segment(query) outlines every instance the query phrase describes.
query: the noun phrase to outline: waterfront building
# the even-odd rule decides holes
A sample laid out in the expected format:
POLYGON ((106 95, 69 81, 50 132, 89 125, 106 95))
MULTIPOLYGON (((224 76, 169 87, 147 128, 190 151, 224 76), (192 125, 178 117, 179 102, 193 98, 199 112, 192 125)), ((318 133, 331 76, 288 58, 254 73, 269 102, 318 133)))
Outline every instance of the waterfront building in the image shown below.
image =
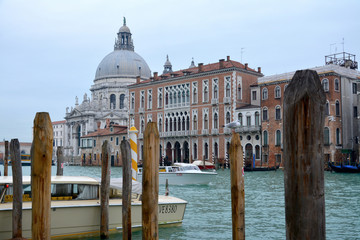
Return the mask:
POLYGON ((108 119, 104 128, 100 128, 100 122, 98 122, 99 125, 96 131, 83 136, 81 136, 81 165, 101 165, 102 149, 102 145, 106 139, 110 146, 110 156, 111 166, 122 166, 122 161, 120 148, 120 144, 123 139, 127 137, 127 126, 121 126, 110 122, 110 119, 108 119))
POLYGON ((91 99, 85 94, 81 103, 76 96, 75 103, 75 107, 67 108, 66 113, 65 137, 64 142, 65 155, 80 162, 81 146, 81 137, 94 132, 98 129, 104 129, 106 124, 106 119, 110 119, 111 125, 128 125, 129 109, 128 91, 127 86, 136 82, 137 75, 143 80, 149 79, 151 74, 150 70, 145 60, 138 54, 134 50, 134 46, 131 32, 124 17, 124 22, 117 35, 114 46, 114 50, 103 58, 96 70, 94 84, 90 87, 91 95, 91 99))
MULTIPOLYGON (((128 86, 129 90, 130 126, 134 126, 139 130, 138 137, 139 163, 143 158, 143 136, 146 125, 149 121, 157 122, 160 136, 160 154, 166 162, 190 162, 196 160, 211 160, 216 159, 223 162, 229 149, 231 137, 231 130, 222 126, 238 118, 238 109, 251 103, 250 86, 257 83, 258 77, 262 77, 261 68, 256 71, 248 66, 233 60, 228 56, 226 60, 221 58, 218 62, 205 65, 200 63, 196 67, 193 61, 188 69, 176 71, 172 70, 168 56, 164 66, 164 72, 160 77, 156 71, 150 79, 141 81, 138 77, 136 83, 128 86)), ((251 145, 252 152, 256 151, 255 146, 251 145)), ((243 128, 244 136, 249 129, 243 128)))
POLYGON ((60 121, 56 121, 52 122, 53 130, 53 159, 57 159, 57 154, 56 156, 57 150, 57 148, 61 146, 62 148, 64 145, 65 133, 65 129, 66 121, 64 120, 60 121))
MULTIPOLYGON (((19 142, 20 146, 20 154, 23 155, 30 155, 31 147, 32 143, 30 142, 19 142)), ((3 163, 3 161, 5 157, 5 141, 1 142, 0 143, 0 163, 3 163)), ((8 147, 9 147, 8 150, 9 156, 10 154, 10 144, 11 140, 9 140, 8 147)))
MULTIPOLYGON (((357 69, 357 64, 354 59, 355 67, 348 67, 343 64, 335 64, 341 62, 346 62, 349 56, 347 54, 345 61, 336 61, 326 62, 325 66, 310 68, 317 71, 326 95, 325 117, 324 128, 324 164, 326 165, 328 161, 336 162, 357 161, 359 154, 359 120, 358 109, 360 102, 358 87, 360 73, 357 69)), ((283 106, 284 92, 287 86, 290 82, 295 72, 290 72, 271 76, 262 77, 258 79, 258 86, 260 87, 261 99, 261 120, 262 142, 262 162, 267 163, 271 166, 278 165, 283 165, 283 106)))

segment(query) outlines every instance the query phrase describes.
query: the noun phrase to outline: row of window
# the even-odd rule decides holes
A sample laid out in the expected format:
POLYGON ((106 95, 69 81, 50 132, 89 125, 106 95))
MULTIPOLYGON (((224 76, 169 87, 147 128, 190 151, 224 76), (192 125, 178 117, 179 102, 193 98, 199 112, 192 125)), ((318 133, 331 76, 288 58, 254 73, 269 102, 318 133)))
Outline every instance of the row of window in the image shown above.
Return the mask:
MULTIPOLYGON (((117 109, 116 99, 116 95, 115 94, 111 94, 110 97, 110 109, 117 109)), ((125 94, 121 94, 119 98, 119 105, 118 109, 124 109, 125 107, 125 94)))

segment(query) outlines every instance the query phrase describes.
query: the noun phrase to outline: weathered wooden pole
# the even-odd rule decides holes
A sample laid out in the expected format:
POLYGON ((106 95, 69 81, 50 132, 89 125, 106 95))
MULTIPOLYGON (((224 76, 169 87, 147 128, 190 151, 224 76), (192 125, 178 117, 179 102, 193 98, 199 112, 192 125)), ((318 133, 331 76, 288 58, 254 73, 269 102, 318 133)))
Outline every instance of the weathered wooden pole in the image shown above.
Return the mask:
POLYGON ((50 217, 51 199, 51 167, 52 161, 53 139, 53 130, 51 120, 49 114, 46 112, 37 112, 34 120, 33 139, 31 150, 32 165, 31 166, 31 178, 32 200, 32 239, 50 239, 51 231, 50 233, 51 221, 50 217))
POLYGON ((59 176, 63 176, 63 169, 62 164, 64 161, 63 151, 63 147, 62 146, 58 146, 60 147, 57 147, 57 171, 56 175, 59 176))
POLYGON ((142 187, 143 191, 142 200, 142 239, 147 240, 159 239, 158 232, 158 207, 159 175, 159 160, 160 156, 159 149, 160 140, 156 122, 148 122, 144 134, 144 149, 143 172, 142 187))
POLYGON ((131 205, 132 183, 132 166, 131 151, 130 144, 127 140, 123 139, 120 146, 121 150, 122 159, 123 165, 123 186, 122 209, 122 218, 123 234, 123 238, 124 240, 128 240, 132 239, 131 222, 131 205))
POLYGON ((23 197, 22 174, 22 168, 20 150, 20 145, 18 139, 12 139, 10 145, 10 152, 12 160, 12 167, 13 189, 13 201, 12 224, 12 235, 13 239, 22 239, 22 209, 23 197))
POLYGON ((9 154, 8 147, 9 149, 8 144, 10 142, 6 141, 5 141, 5 151, 4 166, 4 176, 8 176, 8 164, 9 154))
POLYGON ((238 133, 233 132, 229 151, 230 163, 231 185, 231 193, 232 215, 232 231, 233 239, 236 240, 245 239, 245 199, 244 186, 243 163, 243 152, 240 140, 240 137, 238 133))
POLYGON ((100 233, 101 240, 102 239, 108 239, 109 237, 109 197, 110 175, 110 163, 109 159, 110 151, 110 146, 107 140, 105 140, 102 146, 102 159, 101 180, 101 201, 100 205, 101 209, 100 233))
POLYGON ((286 239, 325 239, 325 207, 324 184, 323 151, 324 108, 326 97, 320 82, 318 74, 312 70, 302 70, 296 72, 290 83, 286 89, 284 99, 284 163, 285 169, 284 173, 285 195, 286 233, 286 239))

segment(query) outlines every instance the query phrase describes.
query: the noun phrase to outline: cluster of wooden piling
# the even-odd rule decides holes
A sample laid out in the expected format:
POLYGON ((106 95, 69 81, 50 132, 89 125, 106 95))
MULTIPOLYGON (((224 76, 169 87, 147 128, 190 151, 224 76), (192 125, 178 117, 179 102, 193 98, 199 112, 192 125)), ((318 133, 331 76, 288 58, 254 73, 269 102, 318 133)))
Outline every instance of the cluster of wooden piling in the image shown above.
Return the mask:
MULTIPOLYGON (((324 174, 322 165, 323 143, 323 127, 325 96, 320 83, 318 75, 315 71, 306 70, 297 71, 285 92, 284 115, 284 143, 285 175, 284 179, 285 191, 286 239, 325 239, 325 215, 324 174)), ((47 113, 37 113, 34 122, 34 136, 31 151, 32 165, 31 169, 32 185, 32 239, 50 239, 51 169, 51 160, 53 135, 50 117, 47 113)), ((159 149, 159 133, 155 122, 149 122, 146 127, 144 135, 143 187, 142 202, 142 219, 143 239, 158 239, 158 192, 159 186, 158 175, 160 154, 159 149)), ((239 134, 234 132, 232 136, 229 155, 231 170, 232 231, 233 239, 245 239, 245 203, 243 154, 239 134)), ((23 238, 21 229, 22 223, 22 175, 19 143, 17 139, 12 139, 10 145, 13 174, 13 239, 23 238)), ((131 239, 131 190, 132 184, 131 161, 131 151, 129 142, 124 139, 121 143, 121 150, 123 161, 123 239, 131 239)), ((100 238, 105 239, 109 238, 109 221, 110 147, 106 140, 102 148, 101 197, 101 203, 100 238)), ((63 160, 62 148, 57 148, 58 162, 57 175, 63 175, 61 165, 63 160)), ((8 141, 5 142, 4 176, 8 176, 8 141)))

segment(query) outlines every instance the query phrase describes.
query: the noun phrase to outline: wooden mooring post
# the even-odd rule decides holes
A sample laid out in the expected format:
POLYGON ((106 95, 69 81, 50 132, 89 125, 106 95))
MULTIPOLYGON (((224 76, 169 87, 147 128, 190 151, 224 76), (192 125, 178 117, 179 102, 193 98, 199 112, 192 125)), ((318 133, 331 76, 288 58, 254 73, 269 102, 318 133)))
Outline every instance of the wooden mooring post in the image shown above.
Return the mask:
POLYGON ((132 238, 131 223, 131 205, 132 183, 132 163, 130 143, 127 140, 123 139, 120 146, 121 150, 122 159, 123 165, 123 186, 122 209, 122 218, 123 236, 123 240, 131 240, 132 238))
POLYGON ((59 176, 63 176, 63 169, 62 164, 64 161, 63 151, 63 147, 62 146, 58 146, 60 147, 57 147, 57 153, 56 151, 57 157, 57 171, 56 175, 59 176))
POLYGON ((18 139, 12 139, 10 145, 10 152, 12 160, 12 167, 13 189, 13 200, 12 223, 12 239, 22 239, 22 211, 23 197, 22 174, 22 168, 20 150, 20 145, 18 139))
POLYGON ((238 133, 233 132, 229 151, 230 163, 231 185, 231 194, 232 216, 232 235, 234 240, 240 240, 245 239, 245 197, 244 186, 243 163, 243 152, 240 140, 240 137, 238 133))
POLYGON ((110 151, 110 146, 107 140, 105 140, 102 146, 102 158, 101 179, 101 195, 100 210, 101 214, 100 225, 100 238, 103 239, 108 239, 109 237, 109 198, 110 176, 110 163, 109 159, 110 151))
POLYGON ((143 191, 142 200, 142 239, 147 240, 155 240, 159 238, 158 233, 158 207, 159 175, 159 163, 160 155, 159 151, 160 145, 159 133, 158 131, 156 122, 148 122, 144 134, 144 151, 143 172, 142 187, 143 191))
POLYGON ((50 239, 51 234, 50 230, 51 224, 50 214, 51 202, 51 167, 52 161, 53 139, 53 130, 51 120, 49 114, 46 112, 37 112, 34 120, 33 139, 31 150, 31 159, 32 163, 31 170, 32 208, 32 239, 37 239, 41 240, 46 239, 50 239))
POLYGON ((5 141, 5 146, 4 144, 5 150, 4 165, 4 176, 8 176, 8 165, 9 153, 9 149, 8 151, 9 147, 9 142, 7 141, 5 141))
POLYGON ((323 153, 324 106, 326 99, 318 74, 314 71, 310 70, 302 70, 296 72, 293 78, 286 89, 284 99, 284 157, 285 169, 284 173, 285 195, 286 233, 286 239, 290 240, 295 239, 325 239, 325 207, 324 184, 323 153))

